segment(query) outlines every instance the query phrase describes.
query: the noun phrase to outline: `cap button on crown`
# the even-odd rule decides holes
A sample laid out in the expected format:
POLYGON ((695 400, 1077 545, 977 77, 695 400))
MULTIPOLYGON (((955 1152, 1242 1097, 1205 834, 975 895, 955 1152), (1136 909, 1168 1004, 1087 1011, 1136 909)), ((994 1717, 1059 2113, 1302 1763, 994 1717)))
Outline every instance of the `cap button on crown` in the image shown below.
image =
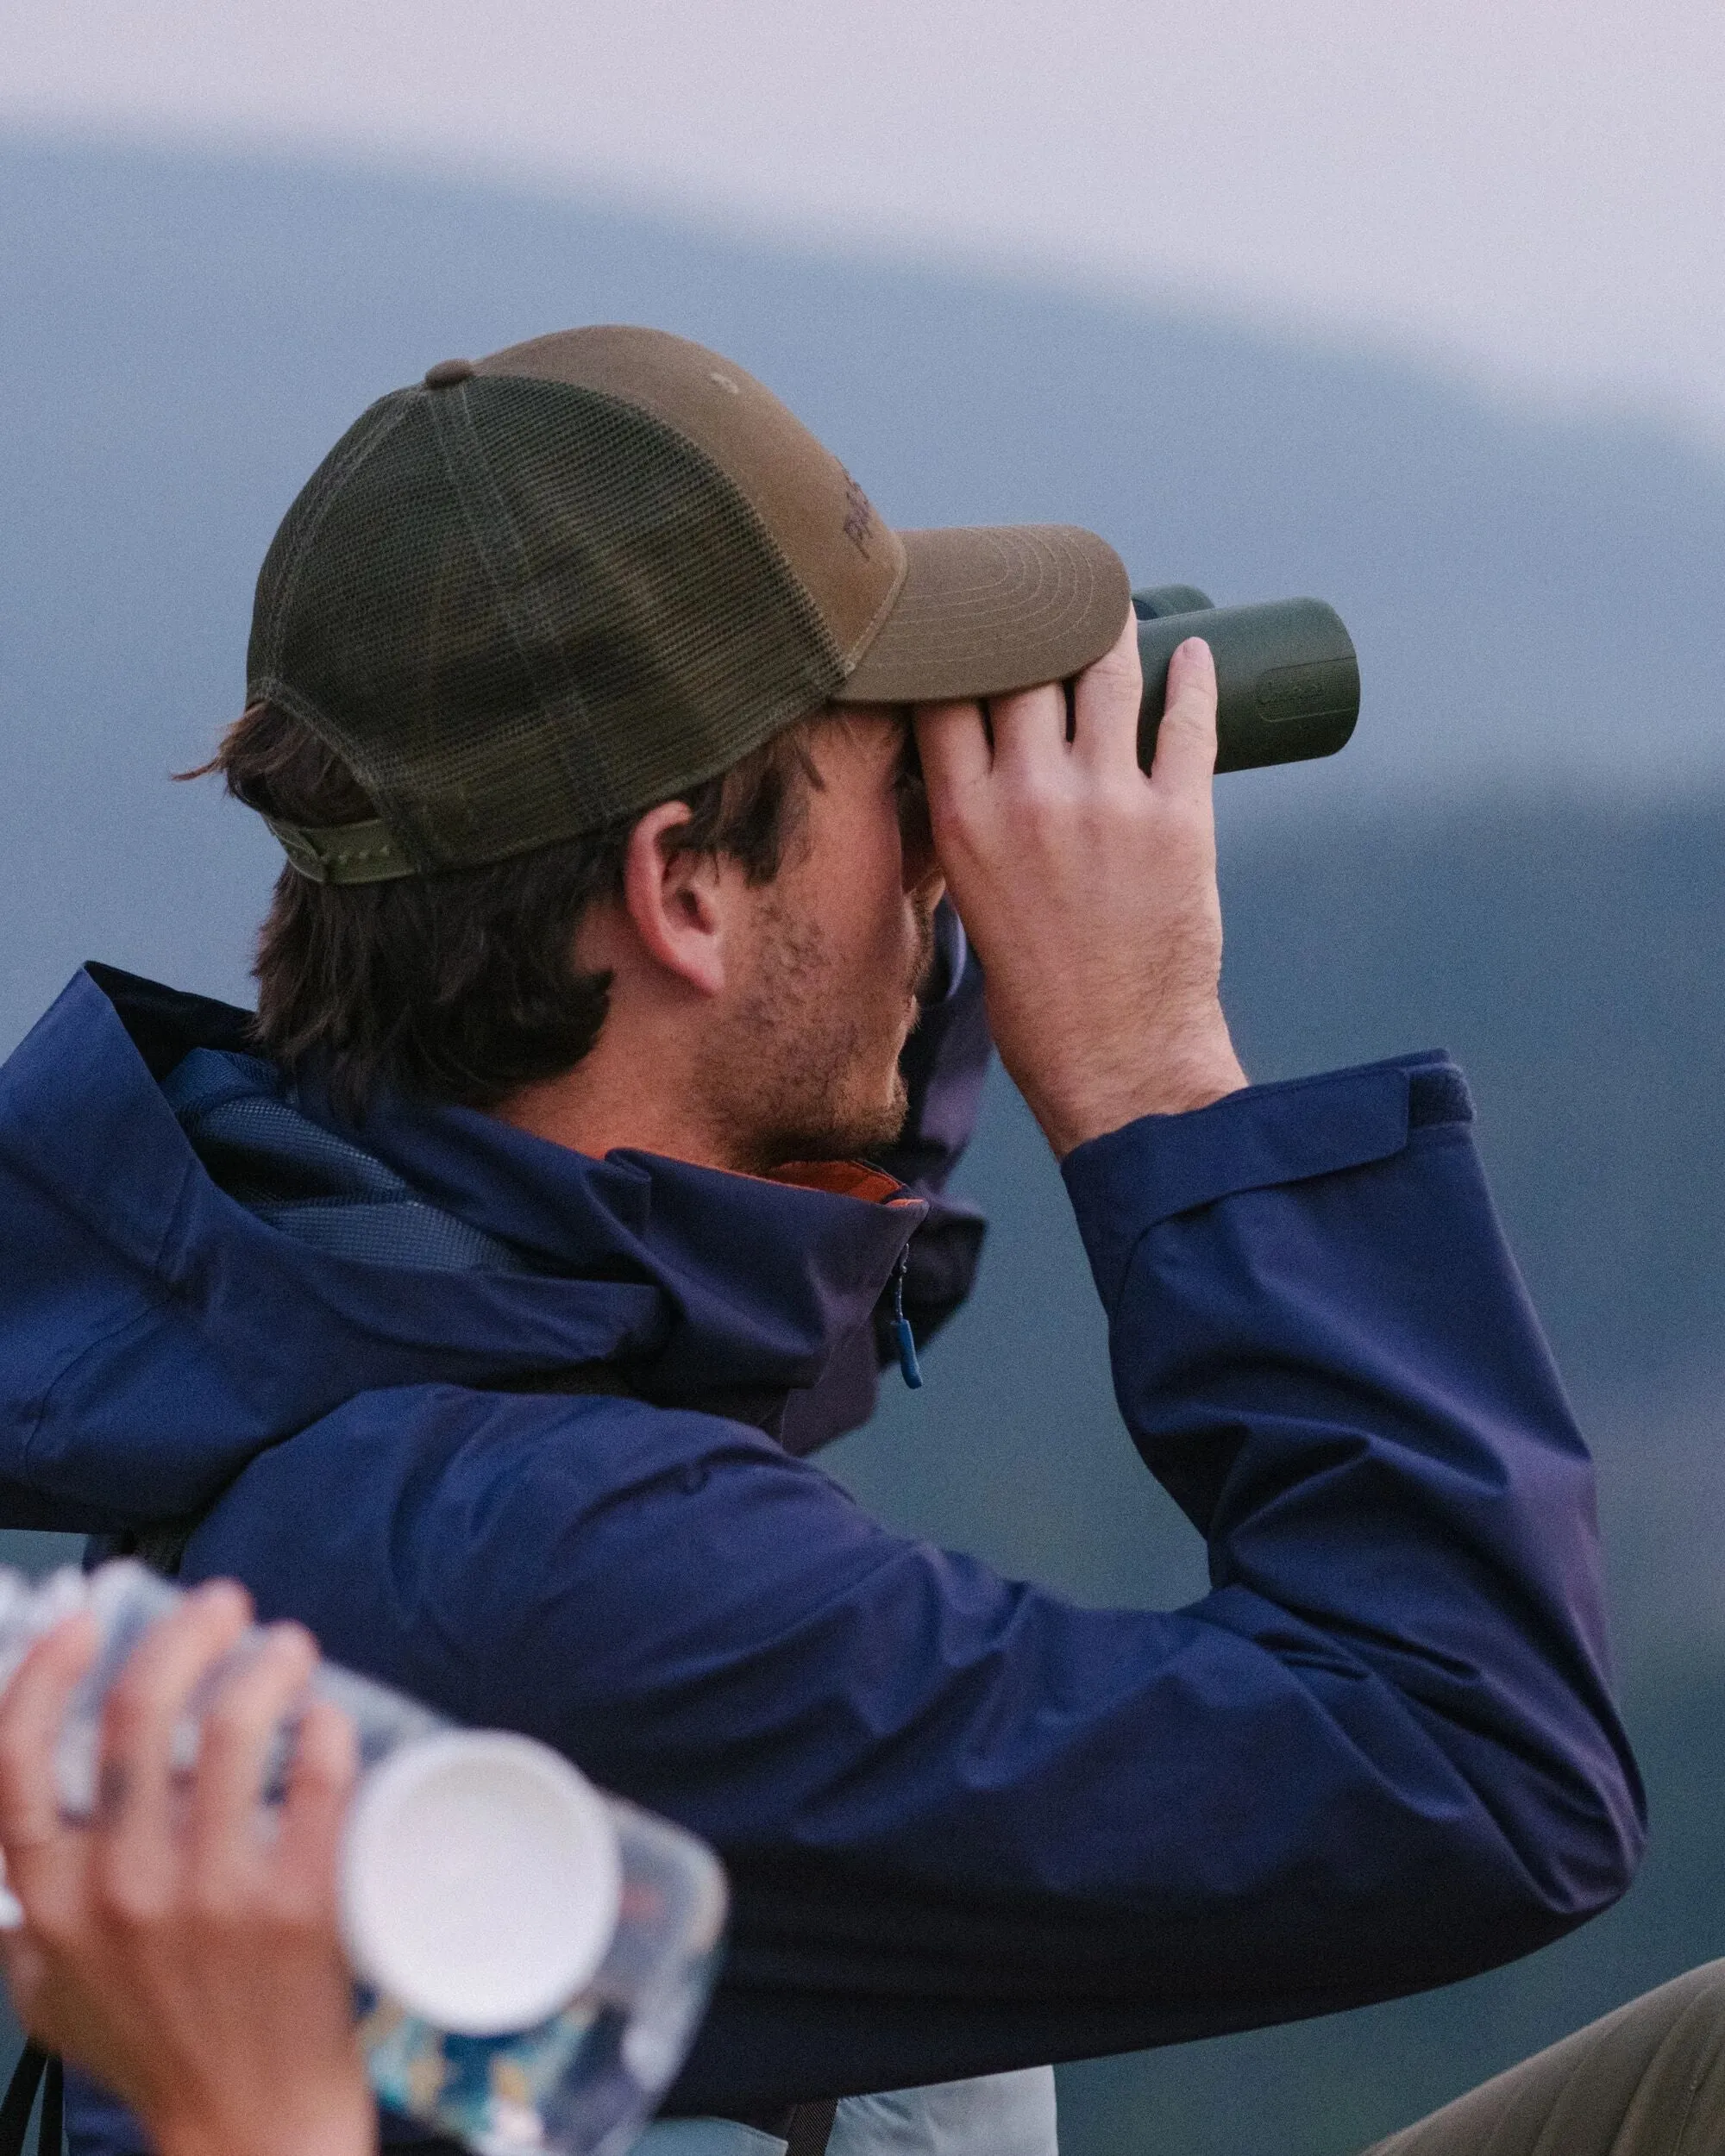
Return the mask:
POLYGON ((476 371, 474 363, 469 360, 458 358, 447 360, 433 365, 423 376, 424 386, 434 390, 452 387, 473 377, 476 371))

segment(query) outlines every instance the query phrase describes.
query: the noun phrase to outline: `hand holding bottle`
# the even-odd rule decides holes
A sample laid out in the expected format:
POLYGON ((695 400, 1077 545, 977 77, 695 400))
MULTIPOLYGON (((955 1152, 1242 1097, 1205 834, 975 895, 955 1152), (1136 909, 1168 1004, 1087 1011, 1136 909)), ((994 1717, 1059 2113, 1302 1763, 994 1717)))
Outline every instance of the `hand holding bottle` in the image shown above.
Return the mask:
POLYGON ((562 1756, 519 1733, 462 1730, 390 1687, 324 1662, 301 1626, 250 1625, 248 1598, 229 1583, 185 1592, 129 1559, 85 1575, 68 1570, 36 1586, 0 1567, 0 1839, 12 1878, 9 1976, 22 2020, 43 2047, 63 2049, 138 2109, 165 2156, 348 2156, 375 2140, 364 2095, 499 2156, 617 2156, 632 2144, 682 2061, 715 1971, 726 1896, 717 1859, 687 1833, 597 1790, 562 1756))
POLYGON ((97 1809, 86 1824, 63 1817, 55 1780, 55 1752, 70 1699, 98 1652, 97 1626, 88 1614, 72 1617, 34 1645, 0 1699, 0 1846, 23 1923, 3 1938, 7 1980, 19 2018, 35 2040, 87 2067, 137 2110, 161 2156, 367 2156, 375 2145, 374 2116, 338 1928, 336 1856, 356 1765, 352 1725, 331 1703, 305 1697, 317 1650, 299 1626, 271 1626, 254 1654, 231 1657, 252 1614, 243 1589, 221 1582, 197 1590, 148 1630, 102 1706, 97 1809), (283 1801, 267 1827, 260 1803, 283 1718, 298 1711, 298 1734, 283 1801), (175 1739, 198 1695, 202 1737, 190 1777, 175 1757, 175 1739))

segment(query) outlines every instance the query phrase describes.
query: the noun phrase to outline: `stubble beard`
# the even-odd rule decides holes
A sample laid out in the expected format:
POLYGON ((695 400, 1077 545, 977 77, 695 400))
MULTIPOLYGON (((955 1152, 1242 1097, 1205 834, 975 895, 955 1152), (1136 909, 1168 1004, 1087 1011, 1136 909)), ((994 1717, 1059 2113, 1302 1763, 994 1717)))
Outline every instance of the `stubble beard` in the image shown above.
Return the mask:
MULTIPOLYGON (((898 1061, 899 1037, 886 1041, 859 1016, 855 986, 834 968, 819 922, 796 918, 770 897, 762 909, 759 956, 754 980, 731 1026, 712 1042, 700 1074, 706 1103, 726 1159, 744 1172, 766 1173, 789 1162, 871 1157, 891 1147, 902 1130, 909 1106, 898 1061)), ((908 999, 929 971, 934 946, 932 908, 919 912, 917 954, 902 993, 908 999)))

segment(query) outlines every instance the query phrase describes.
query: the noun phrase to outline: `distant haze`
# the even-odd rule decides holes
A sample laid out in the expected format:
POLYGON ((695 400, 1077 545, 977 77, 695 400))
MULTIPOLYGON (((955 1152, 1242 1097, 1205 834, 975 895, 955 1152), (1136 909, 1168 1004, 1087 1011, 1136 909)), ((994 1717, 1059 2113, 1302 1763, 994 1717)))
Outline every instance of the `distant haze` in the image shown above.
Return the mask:
POLYGON ((1356 636, 1365 688, 1358 736, 1334 762, 1224 780, 1225 820, 1309 817, 1364 799, 1692 793, 1725 783, 1725 612, 1716 602, 1725 544, 1725 461, 1641 427, 1534 421, 1381 356, 1330 354, 1163 310, 718 237, 695 226, 513 193, 277 162, 0 142, 0 362, 9 423, 0 433, 1 857, 8 862, 8 934, 0 947, 0 1037, 22 1025, 90 950, 152 970, 166 941, 208 986, 244 990, 239 954, 275 854, 254 820, 165 776, 201 761, 241 701, 251 583, 276 522, 317 462, 367 403, 445 355, 491 348, 567 320, 644 320, 704 340, 757 373, 840 454, 897 523, 1076 521, 1107 535, 1142 580, 1196 582, 1224 603, 1310 592, 1334 603, 1356 636))
POLYGON ((306 147, 404 166, 458 168, 631 200, 790 237, 814 235, 894 254, 968 258, 1414 348, 1520 389, 1652 405, 1725 440, 1725 288, 1718 260, 1725 183, 1725 9, 1714 0, 60 0, 50 8, 0 0, 0 120, 232 147, 306 147))
POLYGON ((1333 762, 1225 779, 1219 791, 1226 831, 1284 821, 1302 833, 1398 803, 1712 797, 1725 785, 1725 613, 1716 600, 1725 545, 1725 463, 1646 428, 1533 420, 1382 357, 1331 355, 1162 310, 717 237, 686 224, 486 190, 277 162, 0 142, 0 365, 9 420, 0 437, 0 856, 8 867, 0 950, 0 1048, 13 1040, 87 955, 243 995, 245 946, 279 856, 255 819, 166 775, 202 761, 241 703, 251 585, 273 529, 311 469, 366 403, 442 357, 500 345, 561 320, 646 320, 706 340, 760 374, 841 454, 895 523, 1073 520, 1107 534, 1144 581, 1195 581, 1225 602, 1311 592, 1338 605, 1359 645, 1365 693, 1358 737, 1333 762))

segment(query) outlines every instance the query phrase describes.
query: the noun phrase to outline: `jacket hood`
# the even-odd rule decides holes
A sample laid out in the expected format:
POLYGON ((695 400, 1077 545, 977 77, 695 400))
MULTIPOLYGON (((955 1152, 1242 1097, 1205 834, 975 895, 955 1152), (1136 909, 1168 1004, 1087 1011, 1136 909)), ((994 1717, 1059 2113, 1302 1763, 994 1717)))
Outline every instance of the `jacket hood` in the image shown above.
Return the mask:
POLYGON ((874 1309, 928 1207, 886 1176, 839 1163, 811 1181, 750 1178, 632 1150, 591 1159, 464 1109, 386 1100, 355 1130, 246 1046, 247 1012, 94 965, 81 971, 0 1071, 0 1515, 11 1525, 120 1531, 201 1510, 250 1459, 362 1391, 436 1382, 503 1390, 593 1389, 593 1365, 608 1365, 621 1392, 737 1415, 767 1427, 866 1339, 872 1377, 874 1309))

